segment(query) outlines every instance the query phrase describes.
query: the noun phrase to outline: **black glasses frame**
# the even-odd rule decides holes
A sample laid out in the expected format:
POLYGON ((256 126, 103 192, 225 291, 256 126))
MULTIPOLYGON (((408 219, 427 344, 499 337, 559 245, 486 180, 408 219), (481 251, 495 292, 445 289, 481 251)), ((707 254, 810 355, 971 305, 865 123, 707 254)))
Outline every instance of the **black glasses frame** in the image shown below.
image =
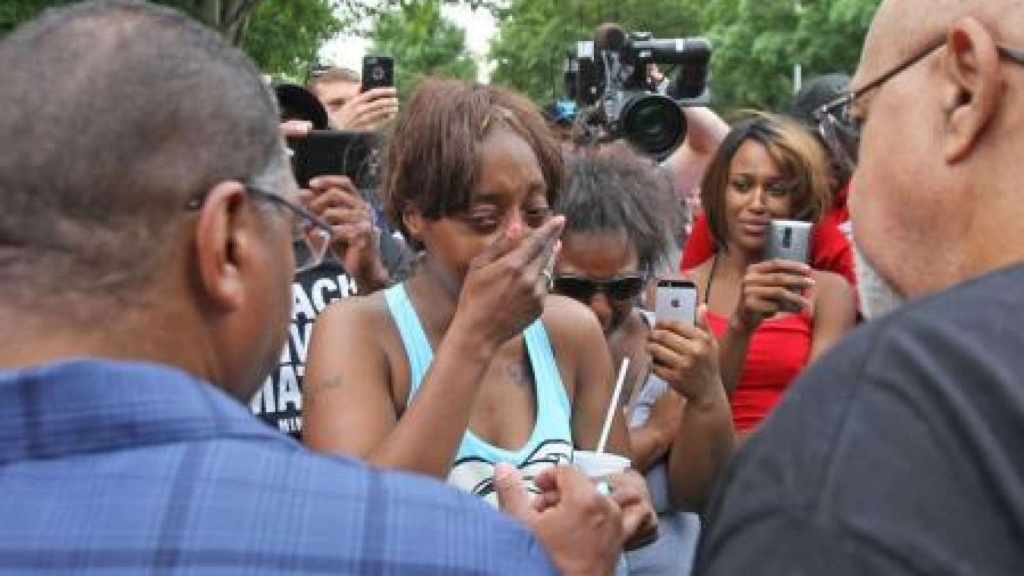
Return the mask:
MULTIPOLYGON (((869 92, 878 88, 897 75, 913 66, 947 44, 947 39, 944 35, 929 43, 905 61, 859 88, 848 92, 816 109, 812 114, 818 123, 818 129, 834 156, 840 159, 851 171, 856 168, 861 127, 861 123, 850 117, 850 108, 856 100, 869 92)), ((1018 64, 1024 65, 1024 49, 1004 45, 997 43, 996 47, 999 55, 1018 64)))
MULTIPOLYGON (((293 213, 298 222, 302 224, 301 228, 307 231, 307 243, 309 234, 318 234, 324 242, 321 248, 309 251, 314 255, 310 262, 302 264, 296 263, 296 273, 315 267, 321 263, 326 254, 326 246, 333 235, 331 227, 328 223, 299 205, 279 195, 247 183, 243 183, 244 191, 255 199, 269 202, 280 206, 293 213)), ((201 208, 206 199, 206 194, 191 198, 185 205, 186 210, 194 211, 201 208)))

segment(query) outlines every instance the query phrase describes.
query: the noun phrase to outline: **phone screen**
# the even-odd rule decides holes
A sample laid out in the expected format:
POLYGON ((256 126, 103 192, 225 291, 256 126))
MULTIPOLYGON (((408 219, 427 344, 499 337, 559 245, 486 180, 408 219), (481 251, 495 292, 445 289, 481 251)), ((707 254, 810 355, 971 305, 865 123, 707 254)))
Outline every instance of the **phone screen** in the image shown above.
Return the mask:
POLYGON ((294 174, 300 187, 307 188, 310 178, 323 175, 341 175, 349 177, 357 188, 363 189, 375 187, 378 174, 379 155, 382 145, 381 135, 375 132, 357 131, 314 130, 304 137, 292 138, 288 139, 288 146, 293 151, 292 164, 294 174))
POLYGON ((367 56, 363 58, 362 85, 361 91, 365 92, 375 88, 394 86, 394 62, 391 57, 383 56, 367 56))
POLYGON ((696 315, 698 295, 696 286, 691 280, 673 279, 661 279, 657 281, 655 301, 655 315, 658 320, 680 320, 691 323, 696 322, 696 315))

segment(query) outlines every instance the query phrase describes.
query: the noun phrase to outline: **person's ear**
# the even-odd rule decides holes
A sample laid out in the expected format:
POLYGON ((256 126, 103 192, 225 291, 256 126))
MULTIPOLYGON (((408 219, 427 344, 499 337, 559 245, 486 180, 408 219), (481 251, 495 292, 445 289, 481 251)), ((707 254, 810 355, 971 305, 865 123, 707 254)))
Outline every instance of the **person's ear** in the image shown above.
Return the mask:
POLYGON ((996 113, 1001 96, 1000 59, 997 46, 988 31, 974 18, 964 18, 954 23, 949 30, 944 58, 943 103, 946 112, 943 138, 944 155, 947 163, 955 163, 966 157, 974 148, 985 129, 996 113))
POLYGON ((195 258, 200 286, 207 300, 217 307, 226 310, 236 309, 243 304, 245 296, 245 285, 243 273, 251 260, 251 252, 254 248, 253 227, 251 223, 252 216, 247 207, 249 199, 242 184, 235 182, 221 182, 208 191, 199 214, 194 238, 195 258))

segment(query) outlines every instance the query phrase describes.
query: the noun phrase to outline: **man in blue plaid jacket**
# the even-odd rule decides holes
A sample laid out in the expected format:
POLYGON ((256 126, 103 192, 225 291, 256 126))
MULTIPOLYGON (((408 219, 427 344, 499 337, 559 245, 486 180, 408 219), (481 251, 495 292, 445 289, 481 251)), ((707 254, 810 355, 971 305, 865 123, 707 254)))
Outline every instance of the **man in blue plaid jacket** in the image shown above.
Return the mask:
POLYGON ((321 259, 329 227, 298 204, 271 97, 251 62, 217 35, 170 9, 143 2, 83 2, 45 15, 11 33, 0 44, 0 301, 0 405, 0 574, 501 574, 606 574, 613 566, 623 537, 620 510, 582 475, 564 466, 544 478, 545 496, 531 504, 513 472, 503 474, 500 489, 511 517, 428 479, 370 469, 355 461, 315 455, 253 418, 244 403, 278 360, 288 322, 292 273, 321 259))

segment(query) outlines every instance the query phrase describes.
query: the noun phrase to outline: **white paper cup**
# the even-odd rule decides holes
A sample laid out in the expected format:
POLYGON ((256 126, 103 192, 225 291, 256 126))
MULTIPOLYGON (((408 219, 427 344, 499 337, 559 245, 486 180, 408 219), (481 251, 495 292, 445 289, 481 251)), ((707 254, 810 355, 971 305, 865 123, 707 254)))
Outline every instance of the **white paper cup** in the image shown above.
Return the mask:
POLYGON ((599 453, 590 451, 577 450, 573 452, 573 464, 585 473, 590 478, 596 480, 603 479, 612 474, 625 471, 630 467, 631 463, 629 459, 622 456, 610 453, 599 453))

